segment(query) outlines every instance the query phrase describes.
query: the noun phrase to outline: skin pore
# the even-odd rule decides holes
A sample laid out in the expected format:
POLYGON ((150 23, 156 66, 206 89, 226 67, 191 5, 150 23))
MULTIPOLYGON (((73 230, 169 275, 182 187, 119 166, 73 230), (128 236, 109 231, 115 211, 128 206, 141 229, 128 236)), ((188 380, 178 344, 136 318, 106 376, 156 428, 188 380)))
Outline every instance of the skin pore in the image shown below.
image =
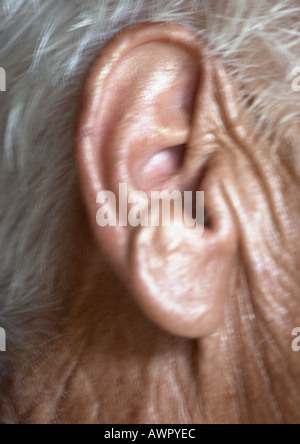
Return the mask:
POLYGON ((129 30, 107 47, 92 67, 83 88, 75 139, 75 154, 83 203, 78 201, 78 214, 71 232, 76 242, 67 254, 74 255, 62 308, 55 322, 58 336, 40 343, 34 350, 24 351, 12 366, 23 370, 6 388, 11 404, 0 409, 4 422, 46 423, 299 423, 300 379, 300 357, 291 350, 291 332, 300 322, 299 288, 300 280, 298 223, 300 214, 299 176, 295 170, 293 155, 283 141, 277 150, 277 142, 257 128, 253 118, 241 104, 237 87, 221 63, 211 58, 201 42, 184 28, 145 24, 129 30), (126 177, 131 187, 148 190, 161 187, 157 171, 144 179, 127 171, 124 165, 138 165, 144 155, 156 155, 158 140, 163 147, 187 145, 183 164, 177 172, 162 168, 163 186, 169 189, 201 188, 205 191, 210 223, 203 238, 191 242, 186 234, 180 239, 175 253, 170 253, 168 234, 159 232, 141 233, 127 228, 123 230, 100 229, 95 225, 96 205, 95 193, 102 189, 112 189, 126 177), (168 62, 177 75, 167 80, 164 90, 154 97, 149 74, 149 39, 157 48, 157 59, 150 59, 157 78, 164 68, 166 36, 172 34, 172 45, 168 50, 168 62), (184 293, 183 281, 178 277, 178 257, 183 262, 188 281, 194 283, 192 299, 190 286, 184 293), (140 84, 131 75, 131 65, 126 62, 133 51, 140 84), (202 311, 193 317, 189 304, 198 296, 202 311), (151 261, 166 264, 163 278, 151 261), (143 141, 136 118, 143 110, 143 141), (144 277, 153 274, 156 286, 146 285, 144 277), (169 108, 173 101, 173 119, 168 119, 169 108), (182 72, 183 82, 177 83, 178 72, 182 72), (147 153, 141 152, 141 146, 147 146, 147 153), (119 94, 115 94, 114 86, 119 88, 119 94))

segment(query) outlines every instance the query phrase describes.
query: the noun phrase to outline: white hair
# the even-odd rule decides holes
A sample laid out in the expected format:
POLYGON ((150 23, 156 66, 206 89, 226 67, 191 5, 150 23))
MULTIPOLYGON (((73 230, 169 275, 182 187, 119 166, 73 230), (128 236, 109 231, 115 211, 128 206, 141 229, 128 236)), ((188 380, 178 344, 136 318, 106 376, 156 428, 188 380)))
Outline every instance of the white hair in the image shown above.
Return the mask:
MULTIPOLYGON (((31 319, 39 315, 48 329, 46 319, 61 305, 62 295, 67 293, 69 284, 57 289, 57 282, 68 282, 68 269, 72 255, 77 252, 72 228, 76 222, 77 209, 81 202, 72 153, 73 124, 80 88, 86 72, 93 59, 107 41, 125 26, 142 21, 157 21, 177 22, 195 29, 210 45, 212 52, 222 57, 235 76, 258 117, 282 132, 292 124, 298 124, 300 119, 300 99, 291 89, 290 74, 295 66, 300 66, 300 7, 296 1, 196 0, 71 0, 2 0, 0 7, 0 64, 7 72, 7 93, 1 93, 0 126, 0 185, 1 189, 0 202, 0 326, 6 328, 8 340, 13 340, 8 349, 15 350, 30 342, 29 335, 34 332, 31 319)), ((292 149, 299 150, 296 140, 292 149)))

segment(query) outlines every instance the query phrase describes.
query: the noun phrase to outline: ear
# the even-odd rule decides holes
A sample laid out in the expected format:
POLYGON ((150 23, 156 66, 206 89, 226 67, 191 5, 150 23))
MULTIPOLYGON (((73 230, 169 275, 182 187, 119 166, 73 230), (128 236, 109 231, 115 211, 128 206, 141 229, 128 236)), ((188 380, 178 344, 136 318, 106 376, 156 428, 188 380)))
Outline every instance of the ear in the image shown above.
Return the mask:
MULTIPOLYGON (((234 219, 222 183, 231 173, 223 154, 217 150, 212 135, 223 124, 218 102, 220 94, 232 95, 233 104, 235 99, 230 79, 221 65, 209 56, 205 46, 192 31, 178 25, 160 24, 142 24, 125 30, 103 50, 92 66, 85 82, 79 108, 76 135, 76 158, 82 189, 95 238, 117 272, 128 286, 139 305, 149 318, 170 333, 190 338, 197 338, 211 334, 221 325, 225 303, 231 291, 233 265, 236 257, 237 239, 234 219), (180 218, 174 227, 152 226, 125 227, 128 210, 122 203, 119 184, 126 184, 129 193, 135 191, 149 192, 154 191, 205 191, 206 227, 192 229, 180 218), (99 208, 102 215, 106 212, 110 213, 106 224, 97 223, 99 208), (105 210, 100 207, 106 202, 105 210), (222 78, 222 88, 218 83, 222 78)), ((147 196, 140 193, 134 195, 137 199, 147 196)), ((229 112, 237 112, 232 103, 229 112)))

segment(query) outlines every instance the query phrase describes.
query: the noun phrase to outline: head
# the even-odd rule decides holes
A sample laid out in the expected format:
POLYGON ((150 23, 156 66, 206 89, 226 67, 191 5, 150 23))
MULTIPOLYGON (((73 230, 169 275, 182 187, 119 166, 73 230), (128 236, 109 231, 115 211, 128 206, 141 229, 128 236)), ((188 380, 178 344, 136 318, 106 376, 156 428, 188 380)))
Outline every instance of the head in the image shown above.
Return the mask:
POLYGON ((1 205, 0 326, 7 331, 7 352, 0 355, 0 386, 9 388, 1 393, 0 415, 2 422, 235 422, 298 422, 300 356, 292 351, 292 330, 300 326, 298 225, 300 206, 299 94, 292 89, 291 71, 299 65, 300 9, 295 1, 255 2, 167 1, 163 2, 114 0, 86 2, 3 0, 1 7, 1 63, 6 70, 7 92, 1 94, 0 124, 1 148, 1 205), (110 209, 113 218, 119 221, 120 184, 126 184, 137 200, 153 191, 190 192, 205 191, 205 230, 191 230, 180 217, 176 227, 119 225, 98 227, 97 215, 102 203, 98 195, 107 190, 116 197, 116 206, 110 209), (51 361, 52 371, 45 375, 51 361))

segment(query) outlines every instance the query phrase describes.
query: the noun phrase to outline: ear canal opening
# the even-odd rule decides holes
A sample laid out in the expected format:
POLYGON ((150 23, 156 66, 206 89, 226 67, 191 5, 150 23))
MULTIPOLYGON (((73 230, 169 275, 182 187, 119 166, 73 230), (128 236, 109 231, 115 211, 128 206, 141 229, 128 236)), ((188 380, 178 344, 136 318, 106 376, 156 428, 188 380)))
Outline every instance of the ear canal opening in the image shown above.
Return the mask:
POLYGON ((178 160, 178 169, 181 169, 183 165, 186 152, 187 148, 187 144, 180 144, 182 145, 178 145, 171 148, 170 149, 176 156, 178 160))
POLYGON ((207 230, 212 231, 214 228, 214 224, 210 214, 209 213, 205 207, 204 212, 204 230, 207 230))

